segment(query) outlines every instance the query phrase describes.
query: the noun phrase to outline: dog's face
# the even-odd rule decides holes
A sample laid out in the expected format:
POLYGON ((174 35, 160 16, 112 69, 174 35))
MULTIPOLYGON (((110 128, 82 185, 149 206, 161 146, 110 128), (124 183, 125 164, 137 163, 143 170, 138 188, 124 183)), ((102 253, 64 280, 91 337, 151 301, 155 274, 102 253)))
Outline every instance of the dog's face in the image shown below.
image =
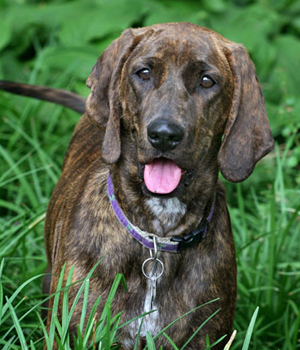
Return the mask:
POLYGON ((148 195, 180 195, 185 187, 191 186, 198 172, 199 167, 220 167, 225 178, 234 182, 241 181, 250 175, 256 162, 272 148, 272 138, 265 110, 263 98, 257 81, 254 68, 244 48, 225 39, 216 33, 204 28, 185 23, 166 24, 123 32, 122 36, 109 47, 99 60, 87 82, 92 91, 87 101, 87 111, 97 122, 104 123, 108 120, 102 149, 104 161, 114 164, 120 157, 122 139, 120 135, 120 120, 123 135, 130 135, 131 143, 128 159, 135 164, 136 175, 142 179, 144 193, 148 195))
POLYGON ((151 36, 136 53, 129 58, 124 67, 120 84, 122 93, 123 128, 130 129, 134 136, 137 152, 137 161, 140 168, 140 176, 144 181, 144 192, 150 194, 170 195, 174 194, 178 195, 193 177, 211 145, 212 139, 221 140, 226 120, 230 110, 233 91, 233 80, 229 65, 224 54, 220 56, 213 42, 207 41, 207 33, 200 37, 187 31, 182 31, 179 39, 175 32, 159 32, 151 36))

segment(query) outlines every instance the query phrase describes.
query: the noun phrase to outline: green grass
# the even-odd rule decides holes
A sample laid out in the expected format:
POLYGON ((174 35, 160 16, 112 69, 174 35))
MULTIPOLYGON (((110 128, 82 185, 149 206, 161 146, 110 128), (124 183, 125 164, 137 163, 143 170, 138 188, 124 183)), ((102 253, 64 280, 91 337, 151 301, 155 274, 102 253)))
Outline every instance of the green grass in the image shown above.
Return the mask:
MULTIPOLYGON (((148 25, 156 22, 186 20, 210 27, 234 41, 241 42, 247 47, 256 66, 266 99, 267 110, 276 144, 274 151, 259 163, 251 177, 241 184, 226 183, 229 207, 236 246, 238 270, 238 296, 234 328, 238 331, 230 349, 271 350, 276 349, 293 350, 300 349, 300 240, 300 99, 299 95, 300 75, 300 6, 298 1, 236 1, 149 0, 142 5, 140 0, 119 0, 113 3, 97 0, 77 1, 48 1, 42 4, 37 1, 23 1, 3 0, 0 16, 0 47, 1 51, 0 78, 68 89, 86 97, 88 93, 85 81, 100 52, 129 25, 148 25)), ((41 349, 45 337, 50 347, 56 335, 62 342, 68 339, 68 322, 71 311, 65 309, 63 323, 53 317, 51 331, 47 335, 39 315, 44 298, 41 294, 42 279, 46 266, 43 238, 43 222, 49 198, 60 175, 60 167, 73 129, 79 117, 76 113, 55 105, 2 93, 0 103, 1 124, 0 221, 0 349, 41 349)), ((92 311, 85 333, 77 339, 78 349, 83 349, 94 335, 102 343, 102 349, 108 349, 113 344, 116 330, 121 326, 118 315, 110 315, 109 303, 99 324, 95 326, 92 311)), ((82 284, 82 297, 85 301, 90 287, 87 278, 82 284)), ((69 290, 66 288, 56 293, 67 300, 69 290)), ((148 349, 154 349, 153 339, 147 334, 148 349)), ((124 279, 118 275, 112 290, 124 279)), ((171 341, 162 329, 161 335, 171 341)), ((78 329, 83 329, 83 318, 78 329)))
MULTIPOLYGON (((122 311, 115 315, 111 315, 111 305, 120 283, 122 283, 126 292, 127 290, 126 282, 122 274, 117 275, 112 285, 111 289, 100 317, 96 323, 96 314, 99 303, 101 299, 101 294, 96 300, 92 308, 91 312, 87 314, 87 305, 89 289, 89 282, 97 265, 101 262, 102 258, 93 268, 89 273, 84 280, 71 284, 71 279, 75 268, 71 268, 68 275, 66 286, 62 286, 65 270, 65 265, 62 270, 58 281, 56 293, 40 301, 24 312, 20 317, 17 314, 22 304, 23 299, 13 307, 14 301, 19 297, 23 289, 37 279, 41 277, 41 275, 36 276, 22 284, 10 297, 5 296, 5 300, 0 313, 0 325, 6 330, 0 342, 4 349, 19 349, 25 350, 32 349, 41 349, 44 343, 48 349, 52 349, 55 340, 59 350, 71 350, 70 343, 69 325, 75 308, 79 303, 80 298, 82 299, 81 316, 80 323, 77 328, 78 332, 77 336, 73 336, 73 345, 72 349, 78 350, 99 349, 117 349, 123 327, 141 318, 140 326, 137 336, 135 349, 137 348, 139 336, 144 317, 151 312, 146 313, 126 322, 122 325, 120 322, 122 311), (53 296, 52 315, 49 329, 47 332, 46 327, 37 310, 41 303, 53 296), (68 304, 69 296, 69 288, 78 283, 81 283, 71 308, 68 304), (25 334, 28 324, 24 321, 27 316, 33 314, 35 317, 35 326, 29 334, 25 334), (57 317, 58 304, 61 297, 63 298, 61 319, 57 317)), ((162 336, 166 338, 175 350, 179 349, 169 336, 165 333, 173 324, 189 314, 202 307, 217 300, 216 299, 191 310, 179 318, 163 329, 153 338, 149 332, 146 333, 146 345, 145 349, 155 350, 155 340, 162 336)), ((257 315, 258 309, 257 307, 247 331, 242 350, 247 350, 249 345, 255 322, 257 315)), ((180 349, 183 350, 206 323, 216 315, 221 309, 217 310, 206 319, 180 349)), ((207 345, 206 350, 210 349, 224 339, 225 335, 212 344, 207 345)), ((3 299, 3 291, 2 284, 0 284, 0 300, 2 305, 3 299)), ((4 259, 0 266, 0 280, 2 277, 4 259)))

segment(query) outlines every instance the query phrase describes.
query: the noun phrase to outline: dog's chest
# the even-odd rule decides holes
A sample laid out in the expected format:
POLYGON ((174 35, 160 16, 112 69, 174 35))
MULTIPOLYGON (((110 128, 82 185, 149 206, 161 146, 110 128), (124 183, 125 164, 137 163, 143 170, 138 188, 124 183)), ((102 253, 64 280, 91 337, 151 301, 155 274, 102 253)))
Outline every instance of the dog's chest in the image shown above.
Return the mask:
POLYGON ((157 234, 161 234, 170 230, 177 226, 180 221, 186 213, 187 208, 184 203, 180 202, 178 198, 174 197, 174 198, 165 199, 161 198, 153 198, 147 199, 146 204, 149 210, 154 214, 155 218, 153 222, 153 225, 157 234))
MULTIPOLYGON (((186 205, 178 200, 177 198, 164 199, 158 198, 151 198, 146 200, 146 205, 148 209, 155 217, 153 221, 153 225, 156 234, 162 234, 167 231, 168 231, 177 226, 179 222, 186 213, 186 205)), ((145 316, 140 331, 140 337, 146 337, 147 330, 153 337, 161 330, 162 326, 160 321, 161 315, 157 305, 151 303, 152 297, 151 281, 148 281, 147 288, 143 293, 143 309, 141 310, 141 314, 156 310, 145 316)), ((130 350, 134 345, 133 340, 136 339, 141 323, 142 318, 128 325, 128 330, 130 335, 130 339, 124 340, 124 344, 130 350)), ((159 284, 160 281, 156 282, 159 284)))
POLYGON ((140 328, 140 332, 139 334, 142 338, 146 337, 147 330, 153 338, 161 330, 159 309, 158 311, 157 306, 154 302, 151 308, 151 301, 152 297, 151 288, 150 284, 148 282, 148 287, 145 294, 144 299, 143 309, 141 312, 141 314, 149 312, 152 310, 156 310, 151 313, 145 316, 143 319, 141 318, 129 324, 128 331, 130 335, 130 339, 124 341, 125 345, 128 345, 128 349, 132 349, 132 342, 136 340, 137 335, 140 328), (140 325, 142 321, 142 326, 140 325))

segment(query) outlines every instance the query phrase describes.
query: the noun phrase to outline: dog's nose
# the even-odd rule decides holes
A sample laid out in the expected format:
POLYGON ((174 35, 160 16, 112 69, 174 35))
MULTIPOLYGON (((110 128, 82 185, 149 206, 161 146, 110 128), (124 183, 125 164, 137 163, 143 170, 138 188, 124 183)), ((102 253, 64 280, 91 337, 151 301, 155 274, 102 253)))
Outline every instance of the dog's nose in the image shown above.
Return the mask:
POLYGON ((147 129, 148 139, 152 146, 164 152, 167 151, 172 150, 177 147, 178 144, 183 140, 184 134, 184 129, 179 125, 175 123, 168 120, 162 119, 156 119, 149 124, 147 129))

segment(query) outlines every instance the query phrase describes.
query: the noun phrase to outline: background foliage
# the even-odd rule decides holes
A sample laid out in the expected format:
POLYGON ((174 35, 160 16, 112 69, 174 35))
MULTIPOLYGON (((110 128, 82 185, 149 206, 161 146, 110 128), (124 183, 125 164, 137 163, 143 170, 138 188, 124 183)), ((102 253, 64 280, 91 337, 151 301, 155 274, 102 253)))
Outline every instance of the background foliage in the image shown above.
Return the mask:
MULTIPOLYGON (((300 2, 292 0, 212 0, 144 0, 95 0, 75 1, 2 0, 0 18, 1 79, 44 85, 71 90, 83 96, 89 93, 84 83, 98 56, 121 31, 131 26, 145 26, 161 22, 188 21, 211 28, 233 41, 243 43, 247 48, 255 64, 263 89, 272 130, 276 143, 275 150, 258 165, 253 175, 242 184, 226 184, 236 244, 239 274, 238 283, 239 290, 235 326, 239 330, 233 348, 240 348, 248 324, 256 306, 260 307, 251 349, 299 349, 300 299, 300 171, 300 95, 300 2)), ((41 279, 37 279, 27 284, 26 288, 18 289, 21 284, 43 272, 46 266, 42 233, 42 223, 50 195, 59 177, 63 156, 73 129, 79 117, 76 113, 52 104, 1 93, 1 175, 1 243, 0 258, 5 258, 1 275, 0 303, 4 302, 17 291, 12 303, 19 319, 40 300, 41 279)), ((3 307, 0 311, 0 345, 20 349, 20 337, 16 337, 16 323, 3 307)), ((33 311, 21 321, 25 338, 41 348, 42 336, 37 315, 33 311)))

